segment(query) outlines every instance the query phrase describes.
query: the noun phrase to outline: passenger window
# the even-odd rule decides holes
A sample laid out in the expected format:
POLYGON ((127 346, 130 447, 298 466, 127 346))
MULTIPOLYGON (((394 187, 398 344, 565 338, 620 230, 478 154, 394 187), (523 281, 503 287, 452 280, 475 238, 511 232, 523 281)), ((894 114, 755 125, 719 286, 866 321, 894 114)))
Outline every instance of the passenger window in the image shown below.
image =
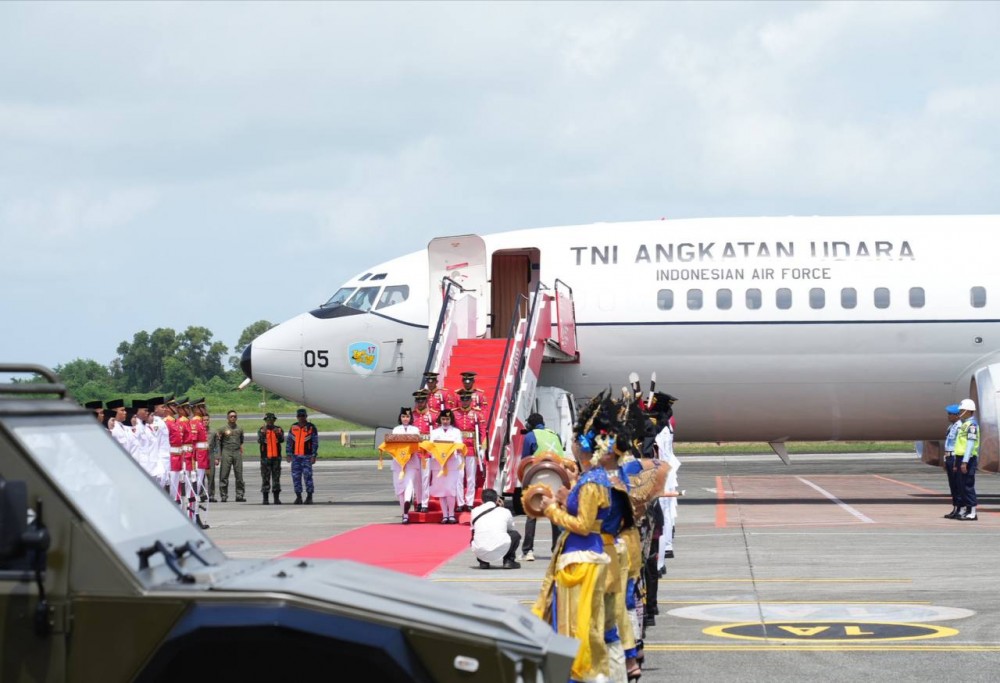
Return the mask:
POLYGON ((375 309, 381 309, 401 303, 408 298, 409 288, 406 284, 401 286, 392 286, 386 287, 382 294, 375 309))
POLYGON ((376 299, 379 287, 364 287, 357 290, 357 292, 347 301, 346 306, 364 312, 370 311, 376 299))
POLYGON ((811 288, 809 294, 809 304, 812 309, 821 309, 825 307, 825 290, 821 288, 811 288))
POLYGON ((856 307, 857 303, 857 293, 855 288, 843 288, 841 291, 841 304, 844 309, 852 309, 856 307))
POLYGON ((698 289, 690 289, 687 293, 687 307, 691 310, 700 310, 703 304, 702 297, 702 290, 698 289))
POLYGON ((919 287, 914 287, 909 289, 909 302, 911 307, 916 308, 922 308, 925 304, 925 293, 923 288, 919 287))
POLYGON ((716 294, 716 304, 718 309, 723 310, 729 310, 732 306, 732 293, 730 289, 719 289, 716 294))
POLYGON ((753 310, 761 309, 762 303, 762 295, 760 289, 753 288, 746 290, 746 305, 748 309, 753 310))
POLYGON ((874 289, 874 303, 876 308, 885 309, 889 307, 890 303, 890 293, 888 288, 881 287, 874 289))
POLYGON ((657 307, 661 310, 671 310, 674 303, 674 295, 672 289, 663 289, 658 291, 657 298, 657 307))
POLYGON ((776 304, 778 309, 786 310, 792 307, 792 291, 788 288, 779 288, 776 292, 776 304))
POLYGON ((970 295, 971 301, 971 305, 976 308, 983 308, 986 304, 986 288, 979 286, 971 287, 970 295))
POLYGON ((356 289, 352 287, 347 287, 339 289, 325 304, 321 306, 322 308, 336 306, 343 304, 356 289))

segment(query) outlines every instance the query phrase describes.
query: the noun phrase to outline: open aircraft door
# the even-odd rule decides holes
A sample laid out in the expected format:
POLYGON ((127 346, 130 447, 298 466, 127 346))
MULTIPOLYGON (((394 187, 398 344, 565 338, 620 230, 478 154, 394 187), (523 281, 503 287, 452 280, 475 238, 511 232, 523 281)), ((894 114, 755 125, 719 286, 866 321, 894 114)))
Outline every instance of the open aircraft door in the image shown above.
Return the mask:
POLYGON ((492 256, 491 273, 491 331, 490 338, 504 338, 510 331, 511 320, 516 310, 522 318, 528 315, 527 304, 531 293, 537 284, 539 271, 540 253, 536 247, 497 250, 492 256))
MULTIPOLYGON (((487 271, 487 252, 484 240, 477 234, 434 238, 428 245, 429 273, 429 325, 429 339, 433 339, 436 329, 435 325, 441 310, 441 304, 443 295, 442 280, 447 277, 454 281, 469 293, 474 294, 480 302, 488 302, 489 286, 487 271)), ((485 334, 488 317, 486 307, 481 303, 477 308, 476 335, 480 337, 485 334)))

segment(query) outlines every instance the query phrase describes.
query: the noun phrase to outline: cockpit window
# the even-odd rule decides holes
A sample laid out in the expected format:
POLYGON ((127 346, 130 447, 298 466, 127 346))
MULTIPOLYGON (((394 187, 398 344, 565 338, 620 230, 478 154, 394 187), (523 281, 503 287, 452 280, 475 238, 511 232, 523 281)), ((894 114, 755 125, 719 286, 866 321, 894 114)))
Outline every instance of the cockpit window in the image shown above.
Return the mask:
POLYGON ((356 289, 352 287, 345 287, 340 289, 324 304, 320 307, 323 308, 342 305, 356 289))
POLYGON ((390 286, 385 288, 375 309, 381 309, 404 302, 408 298, 409 292, 409 288, 406 284, 399 286, 390 286))
POLYGON ((356 291, 344 305, 351 308, 364 312, 370 311, 375 302, 380 287, 362 287, 356 291))

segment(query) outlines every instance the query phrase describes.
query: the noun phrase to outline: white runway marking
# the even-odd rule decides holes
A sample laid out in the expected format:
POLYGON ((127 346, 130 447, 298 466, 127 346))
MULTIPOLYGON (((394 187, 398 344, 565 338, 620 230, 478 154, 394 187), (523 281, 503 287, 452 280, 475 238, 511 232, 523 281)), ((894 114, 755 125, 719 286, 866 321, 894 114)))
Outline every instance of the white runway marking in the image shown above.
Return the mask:
POLYGON ((796 477, 798 480, 814 489, 849 513, 865 523, 875 523, 873 520, 849 505, 845 503, 829 492, 817 485, 801 477, 796 477))

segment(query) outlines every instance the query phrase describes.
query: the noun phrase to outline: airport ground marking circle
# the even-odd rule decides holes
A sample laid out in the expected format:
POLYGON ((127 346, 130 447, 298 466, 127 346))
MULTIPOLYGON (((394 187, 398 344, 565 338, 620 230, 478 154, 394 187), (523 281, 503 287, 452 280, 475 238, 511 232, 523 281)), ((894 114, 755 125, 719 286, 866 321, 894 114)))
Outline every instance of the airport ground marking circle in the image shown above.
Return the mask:
POLYGON ((737 601, 702 603, 693 602, 670 609, 669 614, 674 617, 714 622, 734 623, 739 622, 799 622, 803 621, 844 623, 850 621, 878 623, 919 623, 949 621, 975 616, 976 612, 968 609, 934 605, 927 603, 914 603, 879 601, 823 601, 819 602, 799 601, 737 601))
POLYGON ((802 643, 809 642, 821 645, 838 644, 862 644, 922 640, 956 636, 960 631, 950 627, 915 623, 858 621, 820 622, 816 621, 798 622, 793 621, 771 622, 749 621, 706 627, 702 632, 708 635, 739 640, 802 643), (876 632, 867 629, 883 627, 890 632, 911 629, 911 635, 899 635, 877 636, 876 632), (764 630, 764 634, 754 635, 732 632, 733 629, 764 630), (843 635, 837 632, 836 627, 841 627, 843 635), (865 638, 866 634, 877 637, 865 638))

